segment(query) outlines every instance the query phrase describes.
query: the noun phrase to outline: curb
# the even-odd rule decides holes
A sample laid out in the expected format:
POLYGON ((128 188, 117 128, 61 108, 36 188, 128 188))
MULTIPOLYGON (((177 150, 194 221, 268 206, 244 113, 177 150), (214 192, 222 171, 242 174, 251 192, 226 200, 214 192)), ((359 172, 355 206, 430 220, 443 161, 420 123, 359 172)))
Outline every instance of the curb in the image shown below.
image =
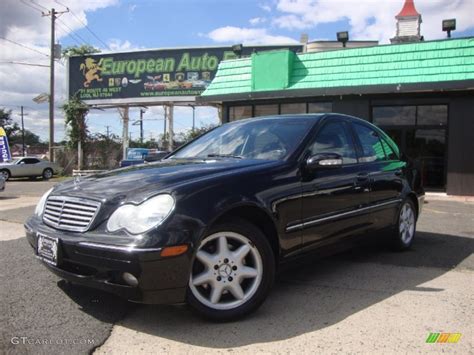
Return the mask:
POLYGON ((474 203, 474 196, 468 196, 452 195, 448 195, 445 193, 431 192, 427 192, 425 195, 425 200, 428 201, 452 201, 470 203, 474 203))

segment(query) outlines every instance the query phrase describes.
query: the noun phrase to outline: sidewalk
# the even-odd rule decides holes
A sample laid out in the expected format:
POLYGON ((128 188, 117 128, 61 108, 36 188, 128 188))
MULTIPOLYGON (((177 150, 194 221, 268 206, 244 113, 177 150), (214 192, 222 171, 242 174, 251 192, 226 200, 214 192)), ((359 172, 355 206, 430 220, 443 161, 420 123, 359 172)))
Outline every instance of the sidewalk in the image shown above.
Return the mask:
POLYGON ((465 202, 470 203, 474 203, 474 196, 469 196, 449 195, 445 194, 447 193, 439 192, 427 192, 425 195, 425 199, 428 201, 441 200, 446 201, 465 202))

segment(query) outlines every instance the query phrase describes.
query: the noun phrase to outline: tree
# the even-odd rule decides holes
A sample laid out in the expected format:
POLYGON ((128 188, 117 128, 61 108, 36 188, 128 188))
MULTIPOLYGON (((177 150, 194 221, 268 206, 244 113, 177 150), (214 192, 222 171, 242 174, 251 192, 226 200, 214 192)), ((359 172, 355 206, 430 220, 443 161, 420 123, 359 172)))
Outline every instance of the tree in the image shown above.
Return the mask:
POLYGON ((83 157, 82 150, 83 144, 87 138, 89 133, 86 121, 86 116, 89 111, 89 107, 76 96, 72 96, 62 107, 65 114, 65 122, 68 129, 67 133, 69 140, 68 144, 73 147, 78 146, 78 169, 82 169, 83 157))
MULTIPOLYGON (((16 144, 22 144, 23 141, 21 128, 17 122, 13 122, 11 115, 11 110, 0 109, 0 126, 4 127, 7 136, 11 145, 16 144)), ((36 145, 41 144, 41 140, 39 136, 27 129, 24 129, 24 140, 26 145, 36 145)))
MULTIPOLYGON (((24 139, 25 145, 29 146, 34 145, 38 145, 42 143, 40 137, 34 133, 27 129, 25 129, 24 132, 24 139)), ((9 139, 10 144, 22 144, 23 140, 21 130, 17 123, 14 123, 16 131, 13 133, 9 139)))
POLYGON ((92 54, 99 53, 102 51, 101 50, 92 46, 88 45, 82 45, 80 46, 70 46, 63 49, 62 53, 63 57, 80 56, 82 56, 92 54))
POLYGON ((190 129, 186 131, 181 133, 174 139, 176 143, 177 144, 174 145, 179 146, 188 142, 202 135, 207 132, 216 127, 216 125, 211 124, 209 125, 205 125, 199 128, 195 128, 194 130, 190 129))
POLYGON ((4 108, 0 108, 0 126, 5 127, 10 125, 13 123, 12 120, 11 114, 12 112, 11 110, 7 110, 4 108))

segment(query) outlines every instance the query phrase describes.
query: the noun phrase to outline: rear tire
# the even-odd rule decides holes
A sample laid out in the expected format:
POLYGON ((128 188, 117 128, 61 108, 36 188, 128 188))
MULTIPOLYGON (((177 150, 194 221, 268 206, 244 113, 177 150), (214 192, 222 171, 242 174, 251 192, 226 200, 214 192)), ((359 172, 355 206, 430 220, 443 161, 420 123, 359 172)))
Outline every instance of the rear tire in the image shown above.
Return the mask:
POLYGON ((44 170, 42 176, 43 180, 48 180, 53 177, 53 173, 52 169, 48 168, 44 170))
POLYGON ((5 170, 0 170, 0 174, 3 176, 6 181, 8 181, 10 179, 11 175, 9 171, 10 170, 3 169, 5 170))
POLYGON ((240 318, 256 310, 263 302, 269 293, 275 277, 275 258, 271 247, 267 239, 260 229, 244 220, 240 219, 235 220, 217 225, 211 229, 201 242, 197 249, 190 276, 187 295, 187 303, 202 316, 215 321, 228 321, 240 318))
POLYGON ((401 205, 398 216, 397 223, 393 232, 392 245, 395 250, 400 251, 406 250, 410 248, 413 243, 415 237, 416 229, 416 213, 415 206, 411 199, 407 198, 409 199, 405 199, 401 205))

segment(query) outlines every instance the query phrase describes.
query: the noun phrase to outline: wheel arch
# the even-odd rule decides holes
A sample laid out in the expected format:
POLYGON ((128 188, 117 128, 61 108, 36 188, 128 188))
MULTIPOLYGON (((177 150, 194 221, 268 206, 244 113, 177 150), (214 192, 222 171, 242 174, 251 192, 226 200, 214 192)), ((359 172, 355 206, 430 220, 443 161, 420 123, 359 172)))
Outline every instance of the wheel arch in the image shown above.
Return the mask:
POLYGON ((9 177, 12 177, 12 174, 10 169, 6 168, 0 168, 0 172, 3 171, 7 171, 9 173, 9 177))
POLYGON ((407 194, 407 198, 411 200, 413 203, 415 207, 416 219, 418 219, 419 215, 419 210, 420 212, 419 206, 419 202, 417 196, 414 192, 410 192, 407 194))
POLYGON ((217 224, 230 221, 237 218, 242 219, 252 224, 261 230, 263 234, 267 237, 275 257, 275 261, 278 262, 280 254, 280 244, 276 225, 274 221, 264 209, 254 204, 239 204, 241 205, 234 206, 221 213, 209 224, 209 228, 217 224))

